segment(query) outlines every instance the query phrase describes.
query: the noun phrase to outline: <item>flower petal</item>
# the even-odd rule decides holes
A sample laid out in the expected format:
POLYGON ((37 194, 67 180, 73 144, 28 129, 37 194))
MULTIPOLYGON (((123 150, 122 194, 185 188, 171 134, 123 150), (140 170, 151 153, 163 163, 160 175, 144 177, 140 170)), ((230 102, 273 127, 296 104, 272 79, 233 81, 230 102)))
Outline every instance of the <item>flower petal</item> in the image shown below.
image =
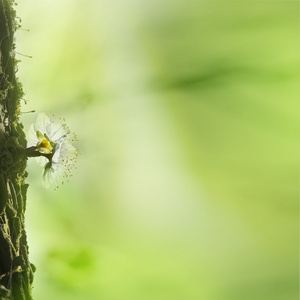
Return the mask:
POLYGON ((56 171, 54 166, 56 166, 50 161, 45 165, 42 177, 42 183, 44 187, 48 189, 49 188, 56 185, 56 171))
POLYGON ((48 162, 45 166, 44 171, 43 169, 42 179, 42 183, 44 187, 48 189, 50 187, 53 180, 52 175, 51 166, 51 162, 48 162))
POLYGON ((56 143, 63 138, 68 134, 68 132, 64 127, 62 124, 58 123, 52 123, 54 124, 49 124, 47 127, 47 135, 49 136, 50 140, 56 143))
POLYGON ((54 151, 53 158, 52 156, 52 161, 55 163, 59 163, 60 157, 60 144, 56 144, 54 151))
POLYGON ((46 128, 48 124, 51 124, 49 117, 44 113, 40 113, 37 118, 34 128, 35 128, 35 131, 39 131, 43 134, 46 133, 46 128))
POLYGON ((37 137, 34 124, 31 124, 30 129, 29 127, 27 138, 28 136, 28 147, 35 146, 36 146, 39 141, 37 137))

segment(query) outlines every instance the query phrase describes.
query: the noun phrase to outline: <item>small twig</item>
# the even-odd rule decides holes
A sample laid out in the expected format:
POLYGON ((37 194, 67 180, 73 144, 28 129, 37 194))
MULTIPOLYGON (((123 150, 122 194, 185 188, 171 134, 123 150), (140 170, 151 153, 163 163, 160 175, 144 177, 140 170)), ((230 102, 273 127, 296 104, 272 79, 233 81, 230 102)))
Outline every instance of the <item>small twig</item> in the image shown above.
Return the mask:
POLYGON ((30 110, 32 111, 22 112, 21 113, 21 114, 32 113, 36 111, 34 110, 30 110))
POLYGON ((23 54, 16 51, 14 52, 17 54, 28 58, 32 58, 32 56, 23 54))

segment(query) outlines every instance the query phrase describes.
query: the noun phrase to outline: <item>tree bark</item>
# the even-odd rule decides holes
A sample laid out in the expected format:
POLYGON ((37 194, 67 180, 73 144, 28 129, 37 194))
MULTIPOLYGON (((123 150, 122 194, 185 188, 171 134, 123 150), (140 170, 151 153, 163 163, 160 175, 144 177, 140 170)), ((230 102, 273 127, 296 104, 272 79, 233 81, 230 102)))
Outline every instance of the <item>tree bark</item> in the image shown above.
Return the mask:
POLYGON ((22 87, 16 76, 17 68, 17 62, 15 55, 14 33, 19 26, 16 20, 16 14, 13 8, 14 0, 0 0, 0 299, 4 299, 25 300, 32 299, 31 291, 33 279, 34 265, 30 264, 28 257, 28 247, 24 221, 26 206, 26 196, 28 185, 24 182, 27 175, 25 170, 27 159, 24 155, 18 155, 20 147, 25 149, 27 143, 22 125, 19 121, 20 107, 20 101, 23 95, 22 87))

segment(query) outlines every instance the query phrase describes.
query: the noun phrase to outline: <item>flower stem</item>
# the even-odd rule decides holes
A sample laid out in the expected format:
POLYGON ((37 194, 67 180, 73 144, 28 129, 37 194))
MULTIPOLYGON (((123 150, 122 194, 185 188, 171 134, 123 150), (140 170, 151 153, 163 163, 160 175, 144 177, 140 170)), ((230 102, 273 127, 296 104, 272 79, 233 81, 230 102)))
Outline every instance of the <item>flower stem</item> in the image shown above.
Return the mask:
POLYGON ((39 152, 37 149, 37 147, 33 146, 25 149, 24 150, 23 154, 27 157, 38 157, 43 156, 47 158, 48 158, 49 161, 51 161, 53 154, 51 153, 48 154, 39 152))

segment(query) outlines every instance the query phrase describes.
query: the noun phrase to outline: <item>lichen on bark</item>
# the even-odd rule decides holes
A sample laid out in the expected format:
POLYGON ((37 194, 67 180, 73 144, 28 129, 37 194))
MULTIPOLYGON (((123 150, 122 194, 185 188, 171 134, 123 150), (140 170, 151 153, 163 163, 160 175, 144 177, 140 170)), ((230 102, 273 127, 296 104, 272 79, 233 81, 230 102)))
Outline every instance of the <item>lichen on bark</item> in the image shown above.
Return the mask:
POLYGON ((16 13, 13 7, 15 1, 9 0, 0 0, 0 299, 6 299, 25 300, 32 299, 31 291, 35 267, 29 262, 28 253, 29 253, 25 228, 26 195, 28 186, 25 182, 27 174, 25 170, 27 161, 26 157, 18 154, 19 149, 25 149, 27 143, 22 125, 19 120, 20 108, 20 101, 23 96, 22 87, 16 76, 17 66, 18 62, 15 57, 15 52, 14 33, 19 26, 16 20, 16 13))

